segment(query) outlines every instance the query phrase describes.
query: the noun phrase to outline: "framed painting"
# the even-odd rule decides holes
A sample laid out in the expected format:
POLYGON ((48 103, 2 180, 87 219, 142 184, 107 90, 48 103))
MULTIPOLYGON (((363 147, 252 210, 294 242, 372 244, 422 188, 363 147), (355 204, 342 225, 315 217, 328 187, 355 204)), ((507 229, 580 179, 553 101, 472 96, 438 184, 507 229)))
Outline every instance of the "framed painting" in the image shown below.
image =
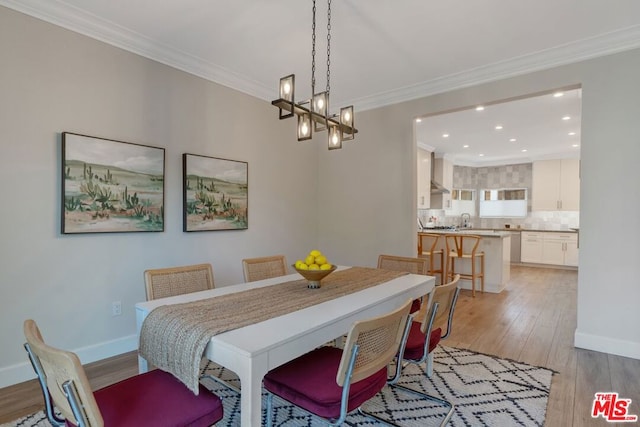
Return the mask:
POLYGON ((62 234, 128 232, 164 232, 164 177, 165 149, 161 148, 83 135, 63 131, 62 136, 62 234))
POLYGON ((235 230, 248 228, 248 163, 244 162, 184 153, 183 158, 183 226, 184 232, 199 231, 235 230))

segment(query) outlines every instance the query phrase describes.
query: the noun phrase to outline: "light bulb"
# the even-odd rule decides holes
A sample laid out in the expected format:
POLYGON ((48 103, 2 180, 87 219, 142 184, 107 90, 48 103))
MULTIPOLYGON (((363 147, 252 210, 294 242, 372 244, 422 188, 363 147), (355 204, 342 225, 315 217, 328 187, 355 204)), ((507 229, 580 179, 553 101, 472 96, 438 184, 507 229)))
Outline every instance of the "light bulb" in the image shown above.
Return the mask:
POLYGON ((289 82, 285 83, 283 90, 284 90, 285 95, 287 95, 289 94, 291 90, 291 86, 289 82))
POLYGON ((343 116, 344 120, 344 122, 349 122, 351 117, 350 113, 348 112, 350 111, 346 111, 343 116))
POLYGON ((307 122, 303 122, 301 129, 303 135, 306 136, 308 135, 309 128, 307 122))
POLYGON ((322 110, 324 106, 324 102, 322 98, 319 98, 317 101, 317 105, 318 109, 322 110))
POLYGON ((337 145, 339 141, 338 138, 338 136, 336 132, 334 132, 332 137, 332 141, 333 145, 337 145))

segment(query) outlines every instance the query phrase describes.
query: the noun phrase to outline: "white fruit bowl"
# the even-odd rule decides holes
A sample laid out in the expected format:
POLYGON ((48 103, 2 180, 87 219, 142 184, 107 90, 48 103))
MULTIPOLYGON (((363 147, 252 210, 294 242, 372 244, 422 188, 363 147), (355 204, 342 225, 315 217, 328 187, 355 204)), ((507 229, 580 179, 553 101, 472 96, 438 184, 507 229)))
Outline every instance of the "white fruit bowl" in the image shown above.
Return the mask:
POLYGON ((325 270, 301 270, 296 268, 294 263, 292 266, 296 272, 298 272, 302 276, 308 281, 307 287, 311 289, 315 289, 320 288, 320 281, 338 268, 334 264, 331 269, 325 270))

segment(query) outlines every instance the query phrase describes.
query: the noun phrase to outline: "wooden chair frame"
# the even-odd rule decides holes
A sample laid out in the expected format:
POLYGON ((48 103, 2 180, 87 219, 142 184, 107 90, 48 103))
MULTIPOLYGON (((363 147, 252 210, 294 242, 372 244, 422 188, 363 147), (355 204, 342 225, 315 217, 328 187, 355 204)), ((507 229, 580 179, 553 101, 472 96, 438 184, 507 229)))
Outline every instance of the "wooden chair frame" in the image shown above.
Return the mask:
POLYGON ((178 295, 205 290, 213 289, 214 285, 213 270, 211 264, 205 263, 191 265, 145 270, 144 275, 147 301, 165 297, 178 295))
POLYGON ((446 267, 444 255, 444 251, 441 249, 437 249, 441 237, 443 237, 441 234, 418 232, 418 257, 428 257, 429 261, 428 274, 433 276, 439 272, 440 278, 440 284, 445 284, 445 275, 446 267), (437 269, 434 260, 439 257, 439 265, 437 269), (430 242, 425 242, 422 240, 430 240, 430 242))
POLYGON ((286 262, 286 257, 283 255, 275 255, 273 256, 260 257, 243 259, 242 261, 244 278, 245 282, 251 282, 264 279, 288 275, 288 270, 286 262))
POLYGON ((461 279, 471 281, 472 295, 475 298, 476 286, 476 279, 480 278, 481 288, 481 292, 484 293, 485 285, 485 259, 483 251, 478 251, 479 244, 482 239, 482 236, 472 235, 460 235, 446 234, 445 238, 447 257, 447 269, 446 280, 451 280, 455 274, 460 274, 461 279), (471 266, 471 272, 468 273, 456 271, 455 266, 456 259, 469 259, 471 266), (480 270, 478 273, 476 259, 480 259, 480 270), (471 245, 471 250, 468 249, 471 245))

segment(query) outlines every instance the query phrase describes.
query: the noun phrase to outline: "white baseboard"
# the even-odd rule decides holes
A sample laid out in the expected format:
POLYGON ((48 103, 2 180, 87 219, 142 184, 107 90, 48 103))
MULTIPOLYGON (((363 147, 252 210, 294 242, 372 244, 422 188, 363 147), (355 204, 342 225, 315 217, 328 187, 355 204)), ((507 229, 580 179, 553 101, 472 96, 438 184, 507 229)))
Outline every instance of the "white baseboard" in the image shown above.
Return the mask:
POLYGON ((574 345, 579 348, 617 355, 640 360, 640 343, 636 342, 622 340, 606 337, 583 333, 576 330, 574 337, 574 345))
MULTIPOLYGON (((136 334, 125 337, 74 350, 83 364, 87 364, 128 352, 138 349, 138 340, 136 334)), ((30 380, 36 378, 36 376, 25 352, 25 362, 2 368, 0 368, 0 388, 2 388, 30 380)))

